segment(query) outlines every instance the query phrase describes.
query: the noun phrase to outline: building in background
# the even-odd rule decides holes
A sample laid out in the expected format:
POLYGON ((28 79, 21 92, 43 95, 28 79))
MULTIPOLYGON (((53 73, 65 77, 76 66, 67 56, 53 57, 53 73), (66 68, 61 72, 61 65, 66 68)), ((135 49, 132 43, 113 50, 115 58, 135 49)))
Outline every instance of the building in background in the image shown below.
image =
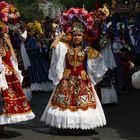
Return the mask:
POLYGON ((40 11, 41 9, 44 14, 44 17, 48 16, 53 18, 59 15, 60 15, 62 8, 62 7, 59 3, 59 5, 52 2, 52 0, 38 0, 39 7, 40 11))

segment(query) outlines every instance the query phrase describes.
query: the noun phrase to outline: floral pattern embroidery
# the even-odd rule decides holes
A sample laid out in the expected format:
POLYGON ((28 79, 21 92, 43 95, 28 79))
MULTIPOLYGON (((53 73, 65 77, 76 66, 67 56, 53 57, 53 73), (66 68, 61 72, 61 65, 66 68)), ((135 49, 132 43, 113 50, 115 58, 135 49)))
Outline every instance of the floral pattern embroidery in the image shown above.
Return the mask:
POLYGON ((31 112, 31 109, 29 104, 24 94, 21 86, 19 81, 14 73, 10 67, 9 69, 7 65, 7 67, 8 69, 11 74, 7 74, 5 75, 8 85, 8 89, 7 89, 3 91, 2 90, 3 102, 4 102, 3 105, 3 110, 2 115, 6 115, 5 114, 10 116, 18 114, 25 114, 31 112))
POLYGON ((55 108, 61 108, 59 109, 64 110, 68 109, 72 111, 75 111, 79 109, 83 110, 87 110, 89 107, 92 108, 96 108, 96 103, 93 90, 92 87, 92 85, 89 77, 85 70, 85 54, 86 54, 84 49, 79 49, 77 55, 77 60, 76 71, 74 71, 74 66, 73 64, 75 60, 74 59, 74 51, 70 49, 67 54, 66 57, 66 68, 64 72, 63 77, 59 83, 52 98, 51 102, 51 106, 55 108))

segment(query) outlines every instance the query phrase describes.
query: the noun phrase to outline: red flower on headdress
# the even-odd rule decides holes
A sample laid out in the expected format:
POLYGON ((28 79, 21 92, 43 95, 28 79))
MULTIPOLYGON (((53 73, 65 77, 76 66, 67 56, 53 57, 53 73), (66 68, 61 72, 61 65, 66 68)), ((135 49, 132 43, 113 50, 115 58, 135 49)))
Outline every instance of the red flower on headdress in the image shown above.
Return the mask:
MULTIPOLYGON (((89 33, 89 35, 91 35, 90 33, 94 34, 94 38, 93 36, 92 39, 95 40, 99 38, 99 31, 95 29, 94 28, 94 21, 98 21, 100 22, 105 19, 106 16, 107 18, 108 13, 107 9, 105 6, 102 10, 102 8, 96 11, 90 12, 90 13, 83 8, 72 8, 68 10, 63 12, 61 19, 61 23, 63 27, 64 30, 68 32, 71 32, 72 31, 74 27, 72 26, 78 27, 78 25, 80 29, 80 23, 79 25, 77 22, 82 23, 81 25, 84 25, 84 32, 88 31, 89 33)), ((82 31, 82 30, 83 29, 79 30, 82 31)))
POLYGON ((72 8, 68 11, 69 13, 70 14, 75 14, 75 10, 76 9, 72 8))
POLYGON ((83 9, 79 9, 79 14, 83 14, 83 12, 84 14, 83 9))
POLYGON ((6 7, 7 5, 8 4, 4 1, 3 1, 1 2, 0 3, 0 9, 6 7))
POLYGON ((68 15, 68 11, 64 11, 63 13, 63 17, 67 17, 68 15))
POLYGON ((91 14, 89 13, 84 17, 87 19, 91 17, 91 14))
POLYGON ((72 8, 68 10, 63 12, 61 20, 62 20, 61 22, 63 26, 63 28, 67 28, 66 27, 70 29, 67 30, 71 29, 69 27, 71 27, 75 21, 74 20, 76 19, 84 25, 85 25, 85 29, 87 28, 91 28, 93 24, 93 20, 91 14, 83 8, 72 8), (71 26, 70 24, 71 22, 71 26))
POLYGON ((75 14, 78 14, 79 12, 79 8, 76 8, 73 10, 75 14))

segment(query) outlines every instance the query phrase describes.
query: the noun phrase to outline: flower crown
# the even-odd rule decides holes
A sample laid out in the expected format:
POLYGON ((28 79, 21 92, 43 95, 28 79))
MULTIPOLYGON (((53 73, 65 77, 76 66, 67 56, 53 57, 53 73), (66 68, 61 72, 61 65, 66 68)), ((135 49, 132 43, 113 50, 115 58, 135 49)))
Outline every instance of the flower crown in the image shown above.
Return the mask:
POLYGON ((101 22, 106 19, 109 15, 109 11, 106 5, 104 5, 103 8, 99 8, 97 11, 91 12, 90 13, 83 8, 70 8, 70 9, 63 12, 60 19, 60 22, 63 27, 64 30, 69 32, 73 30, 74 26, 79 26, 81 31, 82 31, 81 29, 83 28, 83 32, 85 30, 91 29, 94 25, 94 21, 97 20, 101 22), (73 24, 77 23, 76 24, 76 25, 73 24), (78 24, 80 25, 77 25, 78 24))
POLYGON ((63 12, 60 18, 60 23, 62 26, 64 31, 66 31, 68 33, 75 31, 79 31, 83 33, 84 31, 85 35, 87 35, 86 39, 91 38, 91 36, 94 41, 97 40, 99 37, 99 32, 97 28, 96 30, 96 26, 94 26, 95 21, 101 22, 105 20, 109 15, 109 11, 106 5, 102 6, 104 7, 98 9, 97 11, 89 12, 87 11, 83 8, 70 8, 70 9, 63 12))
POLYGON ((70 32, 68 31, 73 31, 74 28, 78 28, 78 26, 81 31, 84 30, 85 26, 87 28, 89 28, 93 26, 93 19, 91 15, 90 14, 90 13, 83 8, 72 8, 68 10, 63 12, 61 19, 61 25, 62 25, 64 30, 70 32))
POLYGON ((18 23, 19 25, 20 19, 20 14, 17 8, 13 5, 4 1, 3 1, 1 2, 0 3, 0 19, 9 24, 10 27, 13 28, 13 26, 17 26, 18 23))

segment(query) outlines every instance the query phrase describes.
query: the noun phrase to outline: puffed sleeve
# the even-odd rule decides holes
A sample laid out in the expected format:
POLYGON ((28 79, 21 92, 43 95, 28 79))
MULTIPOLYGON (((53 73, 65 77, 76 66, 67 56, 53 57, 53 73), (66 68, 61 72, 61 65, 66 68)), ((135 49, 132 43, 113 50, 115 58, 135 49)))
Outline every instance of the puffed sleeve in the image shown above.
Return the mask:
POLYGON ((51 59, 51 63, 49 71, 49 79, 52 80, 54 85, 57 85, 62 78, 65 67, 65 56, 67 52, 67 48, 64 43, 60 42, 59 42, 55 48, 56 49, 53 49, 52 57, 51 59))
POLYGON ((102 80, 102 79, 104 75, 108 69, 105 64, 103 57, 101 54, 97 54, 99 55, 91 59, 88 59, 87 63, 88 63, 87 67, 88 65, 87 71, 88 69, 88 73, 93 84, 94 85, 95 85, 102 80))
POLYGON ((18 69, 18 64, 16 60, 12 55, 10 58, 12 64, 14 68, 15 73, 17 77, 21 84, 22 84, 23 79, 22 72, 22 71, 18 69))
POLYGON ((4 65, 2 64, 2 60, 0 56, 0 70, 1 68, 0 75, 0 89, 1 87, 3 91, 4 90, 8 88, 7 82, 5 76, 4 69, 4 65))

